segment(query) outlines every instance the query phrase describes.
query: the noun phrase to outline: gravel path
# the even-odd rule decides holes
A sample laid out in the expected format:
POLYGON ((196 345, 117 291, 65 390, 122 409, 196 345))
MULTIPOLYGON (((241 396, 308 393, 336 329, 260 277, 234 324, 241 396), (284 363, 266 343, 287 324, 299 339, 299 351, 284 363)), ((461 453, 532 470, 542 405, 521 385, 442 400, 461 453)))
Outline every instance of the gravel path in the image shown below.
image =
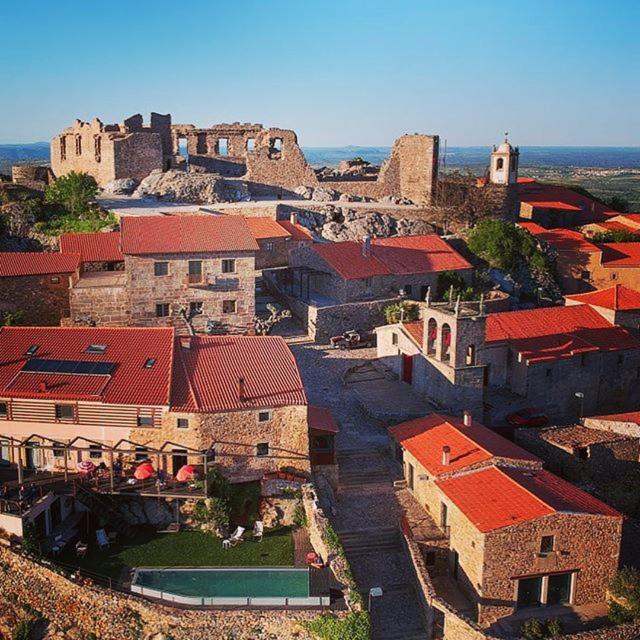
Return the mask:
POLYGON ((333 523, 341 538, 359 588, 366 594, 372 586, 382 587, 384 594, 382 598, 373 601, 371 611, 374 640, 414 640, 427 637, 414 585, 410 562, 402 546, 398 527, 401 511, 392 484, 397 472, 388 452, 388 438, 385 428, 364 414, 354 394, 342 381, 344 373, 351 367, 375 356, 375 349, 344 351, 334 350, 318 345, 291 345, 301 371, 310 403, 330 407, 340 425, 337 443, 339 472, 338 511, 333 523))

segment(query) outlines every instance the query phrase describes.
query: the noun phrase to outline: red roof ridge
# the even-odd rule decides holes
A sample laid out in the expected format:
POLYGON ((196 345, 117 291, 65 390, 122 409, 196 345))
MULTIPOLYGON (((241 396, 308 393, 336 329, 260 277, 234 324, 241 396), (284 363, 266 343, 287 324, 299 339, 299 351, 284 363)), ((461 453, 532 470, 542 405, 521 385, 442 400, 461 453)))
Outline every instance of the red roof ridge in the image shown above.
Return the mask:
MULTIPOLYGON (((181 368, 184 375, 189 393, 193 401, 196 413, 200 410, 201 404, 200 400, 195 391, 191 382, 191 377, 188 372, 186 364, 182 355, 182 347, 180 342, 181 338, 177 336, 174 340, 174 349, 172 350, 171 367, 171 371, 170 378, 171 382, 169 388, 170 399, 171 401, 171 396, 173 377, 173 367, 176 350, 179 354, 177 357, 179 358, 181 368)), ((190 340, 196 336, 189 336, 190 340)))

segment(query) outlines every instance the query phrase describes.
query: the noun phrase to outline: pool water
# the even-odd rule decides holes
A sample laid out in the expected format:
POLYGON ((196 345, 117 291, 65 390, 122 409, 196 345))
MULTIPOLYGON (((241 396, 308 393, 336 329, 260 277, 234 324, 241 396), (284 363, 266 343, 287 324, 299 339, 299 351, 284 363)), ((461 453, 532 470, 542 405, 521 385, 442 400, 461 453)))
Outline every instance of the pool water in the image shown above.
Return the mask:
POLYGON ((154 569, 138 568, 134 577, 133 585, 140 587, 183 596, 193 596, 207 598, 233 598, 271 598, 276 597, 309 598, 309 572, 307 568, 257 569, 178 568, 174 569, 154 569))

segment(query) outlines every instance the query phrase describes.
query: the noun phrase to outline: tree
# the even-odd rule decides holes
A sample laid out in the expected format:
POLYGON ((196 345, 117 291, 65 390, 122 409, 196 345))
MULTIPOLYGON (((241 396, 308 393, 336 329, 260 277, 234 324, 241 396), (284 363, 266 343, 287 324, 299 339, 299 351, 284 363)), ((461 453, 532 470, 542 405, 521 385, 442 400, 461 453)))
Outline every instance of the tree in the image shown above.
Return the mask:
POLYGON ((622 621, 640 617, 640 569, 633 567, 626 566, 617 572, 610 585, 610 591, 612 599, 609 605, 610 609, 609 615, 613 620, 622 621))
POLYGON ((410 321, 417 320, 419 316, 419 307, 415 302, 403 301, 385 307, 384 312, 387 324, 396 324, 402 321, 410 321))
POLYGON ((455 300, 459 295, 464 300, 472 300, 474 296, 474 291, 472 287, 468 285, 462 276, 458 273, 454 271, 444 271, 438 275, 436 298, 441 301, 447 299, 450 291, 453 287, 453 299, 455 300))
POLYGON ((629 201, 625 198, 617 195, 614 195, 603 202, 613 210, 622 213, 628 213, 630 210, 630 205, 629 201))
POLYGON ((253 321, 255 331, 257 335, 268 335, 275 325, 276 325, 285 319, 291 317, 291 311, 287 309, 278 309, 274 304, 267 304, 266 307, 270 315, 266 318, 261 318, 257 316, 254 316, 253 321))
POLYGON ((617 243, 636 242, 640 241, 640 236, 630 231, 620 229, 616 230, 610 230, 594 233, 592 240, 596 243, 617 243))
POLYGON ((537 250, 537 242, 531 234, 511 223, 496 219, 487 219, 482 221, 469 233, 468 242, 468 248, 475 254, 487 262, 490 266, 505 270, 513 270, 522 259, 528 260, 537 250))
POLYGON ((93 211, 92 206, 98 192, 98 186, 94 178, 86 173, 71 172, 55 180, 53 184, 46 187, 45 192, 45 201, 49 203, 61 205, 68 213, 77 218, 85 216, 93 211))

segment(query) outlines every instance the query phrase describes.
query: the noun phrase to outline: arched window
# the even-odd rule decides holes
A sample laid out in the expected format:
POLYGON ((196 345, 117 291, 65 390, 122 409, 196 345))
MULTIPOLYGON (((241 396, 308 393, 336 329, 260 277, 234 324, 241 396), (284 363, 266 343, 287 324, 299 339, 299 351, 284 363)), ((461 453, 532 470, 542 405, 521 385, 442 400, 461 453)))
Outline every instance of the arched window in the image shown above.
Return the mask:
POLYGON ((427 327, 427 355, 435 355, 436 351, 437 337, 438 329, 437 322, 434 318, 430 318, 428 322, 427 327))
POLYGON ((496 164, 496 170, 502 170, 504 167, 504 159, 502 158, 498 158, 496 164))
POLYGON ((75 139, 75 152, 77 156, 82 155, 82 138, 80 134, 76 134, 75 139))
POLYGON ((475 345, 471 344, 467 346, 466 351, 465 364, 468 366, 475 366, 476 362, 476 350, 475 345))
POLYGON ((446 362, 450 360, 451 334, 451 328, 446 322, 442 327, 442 355, 441 359, 446 362))

